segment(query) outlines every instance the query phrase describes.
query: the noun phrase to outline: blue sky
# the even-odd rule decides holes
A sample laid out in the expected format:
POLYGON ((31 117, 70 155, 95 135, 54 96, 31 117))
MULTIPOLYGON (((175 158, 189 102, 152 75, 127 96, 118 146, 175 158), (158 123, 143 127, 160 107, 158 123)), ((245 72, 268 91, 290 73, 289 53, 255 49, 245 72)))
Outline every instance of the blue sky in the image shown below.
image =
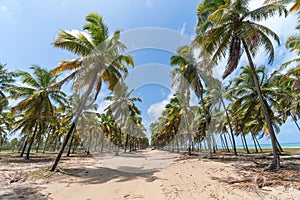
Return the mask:
MULTIPOLYGON (((120 0, 91 0, 87 1, 77 0, 28 0, 24 1, 18 0, 0 0, 0 23, 1 27, 0 36, 1 40, 0 57, 0 63, 7 63, 8 70, 27 70, 31 64, 36 64, 48 69, 54 68, 61 60, 75 58, 73 54, 63 50, 55 48, 51 45, 60 29, 69 30, 81 30, 84 23, 85 16, 91 12, 99 12, 104 18, 105 22, 112 31, 119 29, 126 31, 149 27, 155 27, 169 29, 193 39, 196 20, 196 10, 199 0, 120 0)), ((159 115, 170 96, 170 86, 154 82, 136 88, 134 95, 143 99, 143 103, 138 104, 141 110, 145 123, 148 124, 159 115)), ((142 49, 129 53, 134 56, 136 65, 135 70, 145 66, 154 68, 160 65, 164 69, 159 72, 155 71, 149 72, 154 77, 161 75, 167 74, 167 70, 171 69, 169 65, 169 58, 173 52, 156 49, 142 49)), ((280 37, 283 43, 290 34, 293 33, 296 22, 296 17, 292 15, 285 19, 276 18, 263 23, 274 30, 280 37)), ((283 142, 291 142, 300 141, 299 132, 294 128, 295 126, 289 121, 286 125, 282 127, 282 133, 279 134, 279 140, 283 142)), ((284 46, 276 47, 277 57, 274 64, 277 68, 281 62, 286 61, 295 56, 287 52, 284 46)), ((265 60, 265 54, 259 54, 255 60, 259 64, 263 64, 265 60)), ((250 7, 254 7, 261 4, 261 0, 253 0, 250 7)), ((222 72, 222 68, 225 62, 221 62, 219 69, 215 73, 218 77, 222 72)), ((107 90, 103 90, 101 95, 104 96, 108 94, 107 90)), ((172 80, 168 77, 165 78, 166 84, 172 80)), ((269 143, 269 140, 263 138, 262 143, 269 143)), ((139 77, 142 80, 149 76, 143 75, 139 77)), ((103 103, 99 106, 106 107, 107 103, 103 103)), ((271 72, 273 68, 269 65, 271 72)), ((236 76, 237 72, 231 76, 236 76)))

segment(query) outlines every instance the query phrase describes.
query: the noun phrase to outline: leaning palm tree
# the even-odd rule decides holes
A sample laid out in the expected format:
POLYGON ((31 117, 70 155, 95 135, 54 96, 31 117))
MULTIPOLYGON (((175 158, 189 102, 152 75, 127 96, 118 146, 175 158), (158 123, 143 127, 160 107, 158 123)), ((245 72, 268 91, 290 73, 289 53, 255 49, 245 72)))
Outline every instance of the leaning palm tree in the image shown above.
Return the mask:
POLYGON ((272 3, 264 5, 254 10, 249 10, 248 4, 248 0, 235 0, 226 2, 226 4, 218 7, 219 8, 206 18, 211 22, 210 26, 204 29, 198 28, 199 31, 195 41, 211 55, 211 61, 208 67, 214 66, 219 63, 220 60, 228 55, 228 59, 223 78, 225 78, 233 72, 237 67, 241 57, 245 51, 254 79, 255 85, 259 98, 270 135, 273 148, 273 159, 269 169, 275 169, 280 167, 279 157, 276 142, 276 138, 267 108, 267 103, 261 91, 253 60, 260 47, 263 47, 268 56, 268 60, 270 64, 273 62, 275 54, 273 45, 270 38, 273 38, 280 45, 279 37, 270 29, 258 23, 278 13, 281 17, 282 14, 288 15, 288 12, 283 4, 277 3, 272 3))
POLYGON ((62 91, 48 87, 56 83, 57 75, 51 75, 50 72, 38 66, 33 66, 29 68, 34 71, 32 75, 28 72, 21 71, 16 73, 17 76, 21 78, 22 84, 21 86, 15 85, 5 89, 12 94, 8 98, 16 100, 20 100, 16 105, 11 108, 12 114, 18 118, 15 119, 19 119, 19 124, 16 124, 16 127, 21 128, 25 128, 25 132, 31 135, 29 146, 27 152, 26 159, 29 159, 30 150, 35 138, 38 133, 42 133, 53 115, 54 105, 64 108, 67 103, 66 96, 62 91))
POLYGON ((120 30, 115 31, 111 37, 109 37, 108 27, 104 24, 103 19, 98 13, 91 13, 86 16, 86 23, 83 27, 84 32, 76 31, 71 32, 63 30, 58 34, 54 42, 54 46, 60 48, 65 49, 79 56, 77 59, 64 61, 61 62, 58 67, 53 70, 52 73, 57 73, 70 70, 73 71, 67 77, 52 87, 59 87, 63 84, 69 81, 73 80, 73 89, 77 92, 83 92, 84 96, 83 101, 76 111, 76 115, 74 116, 72 124, 63 142, 59 152, 50 170, 54 171, 68 142, 70 136, 73 131, 85 104, 91 95, 96 100, 101 88, 103 81, 107 83, 110 90, 114 90, 116 84, 122 76, 122 71, 125 76, 128 74, 127 65, 133 66, 133 57, 120 55, 127 48, 119 41, 120 37, 120 30))

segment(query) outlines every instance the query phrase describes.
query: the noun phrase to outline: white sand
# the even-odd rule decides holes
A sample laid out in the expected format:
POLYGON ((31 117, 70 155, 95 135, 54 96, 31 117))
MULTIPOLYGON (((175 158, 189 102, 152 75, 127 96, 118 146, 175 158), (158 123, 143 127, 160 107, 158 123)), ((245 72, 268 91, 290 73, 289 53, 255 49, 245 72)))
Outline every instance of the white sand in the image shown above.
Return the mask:
MULTIPOLYGON (((59 166, 63 169, 68 169, 69 175, 56 173, 55 180, 48 183, 47 179, 37 180, 33 183, 16 183, 16 186, 35 189, 25 193, 26 199, 48 199, 61 200, 65 199, 80 200, 94 200, 103 199, 107 200, 134 199, 147 199, 151 200, 180 199, 184 200, 197 199, 228 199, 232 200, 251 199, 300 199, 300 191, 295 189, 273 188, 263 187, 265 188, 241 189, 219 181, 218 178, 233 178, 237 179, 241 178, 232 163, 225 163, 215 162, 211 160, 202 160, 194 159, 175 161, 180 155, 162 151, 154 150, 148 150, 143 152, 128 154, 122 154, 116 157, 109 154, 91 157, 74 157, 69 161, 62 162, 59 166)), ((15 189, 14 195, 3 196, 9 199, 16 199, 22 194, 15 189)))

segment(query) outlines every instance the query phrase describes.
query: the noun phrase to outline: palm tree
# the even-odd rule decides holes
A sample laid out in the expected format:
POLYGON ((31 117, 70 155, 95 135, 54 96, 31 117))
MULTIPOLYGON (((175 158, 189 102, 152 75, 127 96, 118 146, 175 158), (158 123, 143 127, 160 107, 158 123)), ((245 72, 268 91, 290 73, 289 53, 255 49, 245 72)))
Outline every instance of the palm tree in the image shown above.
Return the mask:
POLYGON ((71 32, 63 30, 58 34, 54 42, 54 46, 60 48, 65 49, 79 56, 79 58, 72 60, 62 61, 57 68, 55 68, 51 73, 57 73, 69 70, 74 71, 53 87, 58 87, 67 82, 73 80, 73 90, 81 92, 79 91, 85 90, 82 105, 77 109, 76 114, 73 119, 72 125, 65 137, 59 152, 50 170, 54 171, 58 163, 72 133, 85 104, 90 96, 96 99, 101 89, 102 83, 103 81, 108 83, 108 88, 113 91, 117 83, 122 76, 122 71, 126 77, 127 73, 127 65, 133 66, 133 57, 120 55, 126 47, 119 41, 120 37, 120 31, 118 30, 114 32, 112 37, 109 37, 108 27, 104 24, 103 19, 98 13, 91 13, 86 16, 86 23, 83 28, 83 30, 88 32, 71 32))
POLYGON ((48 87, 56 83, 57 75, 52 75, 46 70, 38 66, 33 66, 29 68, 33 71, 33 75, 27 72, 21 71, 16 73, 17 76, 21 78, 22 82, 21 86, 14 85, 6 89, 12 94, 7 98, 18 100, 21 100, 17 104, 11 108, 12 113, 18 118, 21 117, 19 124, 16 125, 17 130, 23 127, 27 134, 32 133, 29 145, 27 152, 26 159, 29 159, 29 154, 33 143, 37 133, 41 134, 45 129, 50 119, 53 115, 54 106, 60 106, 62 109, 67 104, 66 95, 62 91, 48 87))
POLYGON ((8 100, 6 99, 5 90, 6 88, 10 87, 14 84, 15 80, 14 81, 15 74, 11 72, 8 72, 6 68, 5 70, 5 64, 0 64, 0 112, 2 112, 8 105, 8 100))
MULTIPOLYGON (((118 136, 119 140, 118 141, 118 147, 115 155, 119 155, 119 149, 121 145, 122 132, 126 134, 126 144, 128 141, 128 130, 125 129, 137 125, 135 121, 134 120, 134 116, 138 116, 141 112, 136 106, 134 102, 136 101, 140 102, 143 101, 139 98, 133 97, 129 97, 132 95, 133 91, 128 92, 128 87, 122 83, 117 86, 118 87, 114 91, 113 95, 111 96, 106 97, 105 100, 108 100, 112 102, 105 110, 109 110, 113 115, 115 119, 115 121, 121 129, 120 128, 120 132, 118 136)), ((125 150, 126 152, 126 148, 125 146, 125 150)))
MULTIPOLYGON (((252 135, 257 135, 261 131, 262 131, 270 136, 269 130, 267 127, 266 121, 263 116, 262 107, 259 100, 257 92, 255 89, 255 84, 251 69, 249 66, 243 66, 240 75, 233 80, 231 88, 230 87, 227 94, 233 97, 232 102, 229 106, 233 113, 235 124, 235 130, 237 135, 241 134, 243 136, 248 133, 252 133, 252 135)), ((274 73, 268 78, 265 66, 261 66, 256 69, 256 73, 259 78, 260 87, 263 95, 270 104, 271 105, 267 104, 268 113, 270 117, 272 124, 277 132, 279 132, 279 127, 282 123, 282 121, 279 117, 276 111, 278 106, 277 99, 276 100, 277 94, 276 90, 273 86, 274 73)), ((276 139, 276 145, 280 150, 280 146, 276 139)))
POLYGON ((5 64, 0 64, 0 150, 5 137, 7 135, 7 131, 10 129, 9 124, 10 126, 8 114, 6 110, 7 110, 9 103, 5 93, 6 88, 10 87, 14 84, 15 80, 14 81, 15 74, 11 72, 8 72, 6 68, 5 70, 5 64))
MULTIPOLYGON (((208 87, 210 86, 209 79, 211 77, 210 73, 204 71, 203 66, 204 61, 197 61, 193 53, 193 49, 188 46, 184 46, 178 49, 178 55, 172 56, 170 60, 170 64, 176 68, 170 72, 173 80, 172 87, 178 87, 178 91, 181 95, 177 97, 182 97, 180 101, 185 102, 189 102, 190 98, 190 88, 194 91, 197 97, 200 101, 203 108, 205 108, 204 103, 203 97, 204 93, 204 88, 202 82, 204 82, 208 87)), ((209 119, 209 112, 206 110, 204 110, 205 115, 205 119, 208 127, 209 119)), ((186 109, 184 113, 187 113, 186 109)), ((184 118, 186 122, 187 118, 184 118)), ((188 127, 190 125, 187 125, 187 129, 188 127)), ((185 108, 185 106, 182 107, 185 108)))
POLYGON ((278 118, 279 116, 283 122, 287 122, 286 121, 289 116, 293 120, 299 131, 300 131, 300 127, 297 121, 300 117, 300 106, 300 98, 298 90, 295 90, 295 82, 298 80, 294 77, 286 77, 286 75, 282 75, 279 71, 275 71, 272 75, 272 77, 269 83, 273 86, 274 106, 273 106, 278 114, 278 118))
MULTIPOLYGON (((88 131, 90 127, 95 125, 98 121, 97 116, 97 111, 98 105, 94 103, 92 98, 89 98, 88 100, 89 104, 88 102, 83 108, 80 116, 77 123, 76 132, 79 133, 79 137, 84 140, 87 140, 87 138, 90 138, 89 135, 88 131)), ((72 111, 76 110, 81 104, 83 100, 83 97, 79 95, 72 95, 70 99, 70 106, 67 111, 65 118, 63 123, 65 124, 70 122, 70 118, 71 120, 74 114, 75 115, 78 113, 73 113, 72 111)), ((71 155, 70 154, 71 148, 73 144, 73 141, 75 137, 75 130, 72 134, 71 139, 69 143, 69 147, 67 152, 67 156, 71 155)), ((85 146, 88 147, 89 145, 85 146)))
POLYGON ((101 115, 100 113, 99 119, 100 123, 100 127, 102 130, 101 144, 101 148, 100 152, 102 152, 104 147, 104 143, 105 137, 109 137, 108 136, 113 134, 114 130, 114 118, 112 114, 110 113, 102 113, 101 115))
MULTIPOLYGON (((282 64, 281 67, 283 68, 295 63, 297 64, 296 67, 295 67, 291 69, 283 76, 281 80, 283 81, 289 77, 295 77, 296 79, 293 86, 294 86, 293 90, 300 90, 300 67, 299 65, 300 61, 300 57, 299 57, 296 58, 282 64)), ((298 56, 300 55, 300 34, 298 33, 289 37, 286 42, 286 47, 290 49, 291 52, 295 52, 298 56)), ((300 30, 300 25, 296 28, 300 30)))
MULTIPOLYGON (((186 107, 185 103, 180 100, 183 99, 179 97, 179 92, 174 95, 174 96, 166 106, 164 111, 166 116, 166 122, 162 128, 162 132, 166 135, 166 137, 169 144, 172 140, 173 148, 172 146, 172 151, 174 151, 174 139, 180 135, 186 135, 188 139, 188 153, 191 154, 191 143, 192 137, 189 125, 189 119, 187 119, 189 113, 185 112, 186 111, 186 107), (186 134, 185 134, 181 132, 186 132, 186 134)), ((179 147, 178 150, 179 152, 179 147)))
POLYGON ((289 13, 281 3, 273 3, 262 6, 254 10, 249 10, 248 1, 242 0, 227 1, 226 4, 218 7, 219 8, 207 17, 211 24, 208 28, 197 27, 199 31, 195 41, 200 44, 211 56, 211 61, 209 67, 216 65, 220 60, 222 58, 228 55, 228 59, 223 78, 225 78, 235 70, 244 51, 245 51, 254 80, 259 99, 271 138, 273 149, 273 159, 269 169, 275 169, 280 167, 279 157, 276 142, 276 138, 268 111, 267 107, 267 103, 261 91, 253 60, 253 55, 254 57, 261 46, 269 56, 268 60, 270 65, 274 59, 274 50, 272 42, 269 37, 273 38, 279 45, 280 43, 279 38, 273 31, 257 22, 264 20, 278 13, 281 16, 284 12, 285 16, 289 13))

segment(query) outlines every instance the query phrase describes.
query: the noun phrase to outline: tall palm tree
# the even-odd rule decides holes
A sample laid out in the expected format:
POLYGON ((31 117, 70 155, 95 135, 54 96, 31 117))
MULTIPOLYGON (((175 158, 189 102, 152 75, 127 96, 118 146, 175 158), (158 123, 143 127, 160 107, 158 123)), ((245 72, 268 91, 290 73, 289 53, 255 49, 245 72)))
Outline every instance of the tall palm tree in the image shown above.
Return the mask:
MULTIPOLYGON (((186 107, 185 103, 181 101, 183 99, 179 97, 179 92, 174 95, 174 96, 166 106, 164 111, 166 116, 166 122, 162 128, 162 131, 166 136, 168 143, 172 142, 170 141, 174 141, 175 137, 177 137, 180 135, 186 135, 188 139, 188 153, 191 154, 191 143, 192 137, 190 129, 189 119, 187 119, 188 115, 186 111, 186 107)), ((171 143, 173 143, 172 151, 174 151, 174 142, 171 143)))
POLYGON ((72 125, 67 134, 63 142, 59 152, 50 170, 54 171, 68 142, 71 134, 75 128, 76 123, 78 120, 84 106, 91 95, 94 99, 96 99, 101 89, 102 83, 103 81, 108 83, 108 87, 110 90, 114 90, 116 84, 122 76, 122 71, 125 76, 128 74, 127 65, 133 66, 133 57, 121 55, 126 47, 119 41, 120 37, 120 31, 118 30, 113 33, 112 37, 109 37, 108 27, 104 23, 103 19, 98 13, 91 13, 86 16, 86 23, 83 27, 84 32, 76 31, 71 32, 63 30, 58 34, 54 42, 54 46, 60 48, 65 49, 79 56, 79 58, 72 60, 62 61, 57 68, 55 68, 51 73, 57 73, 70 70, 73 72, 53 87, 59 87, 63 84, 69 81, 73 80, 73 90, 81 92, 85 90, 82 105, 77 110, 76 114, 73 119, 72 125))
POLYGON ((115 119, 115 121, 121 129, 119 130, 121 131, 118 136, 119 140, 118 141, 118 147, 115 155, 119 155, 119 149, 121 145, 122 132, 126 134, 126 139, 128 142, 128 130, 125 129, 130 127, 128 126, 136 125, 135 121, 134 120, 134 116, 138 115, 142 112, 136 107, 135 103, 136 101, 140 102, 143 101, 139 98, 135 97, 131 97, 133 90, 132 90, 128 92, 128 87, 123 83, 117 85, 117 87, 114 91, 112 96, 109 96, 104 99, 113 102, 104 110, 109 110, 113 115, 115 119))
MULTIPOLYGON (((189 103, 190 97, 190 88, 194 91, 201 104, 203 109, 205 108, 203 99, 204 91, 203 83, 208 86, 210 86, 209 81, 210 73, 206 72, 203 68, 203 61, 197 61, 193 53, 193 49, 188 46, 184 46, 178 49, 178 54, 171 57, 170 64, 176 67, 171 72, 172 78, 173 80, 172 87, 178 87, 178 91, 181 95, 177 97, 183 97, 180 99, 181 103, 185 102, 189 103)), ((209 112, 206 110, 204 110, 206 123, 208 128, 209 118, 209 112)), ((185 108, 183 104, 183 108, 185 108)), ((188 128, 189 124, 187 127, 188 128)))
POLYGON ((6 68, 5 70, 5 64, 0 64, 0 151, 3 142, 6 137, 8 129, 10 128, 9 125, 10 125, 9 120, 8 114, 6 110, 7 110, 9 103, 5 93, 6 88, 10 87, 14 84, 15 80, 14 81, 15 74, 12 72, 8 72, 6 68))
POLYGON ((14 80, 15 74, 12 72, 8 72, 6 68, 5 70, 5 64, 0 64, 0 112, 5 109, 8 105, 8 100, 6 99, 5 90, 6 88, 10 87, 14 84, 15 80, 15 78, 14 80))
POLYGON ((270 80, 270 84, 272 84, 274 93, 274 102, 273 100, 274 107, 279 116, 284 123, 287 119, 289 116, 293 120, 299 131, 300 131, 300 127, 297 121, 300 117, 300 98, 299 93, 297 89, 295 91, 295 83, 297 79, 293 77, 287 77, 286 75, 282 75, 279 71, 275 71, 272 76, 272 79, 270 80))
MULTIPOLYGON (((84 106, 77 124, 76 131, 77 134, 81 139, 86 140, 87 137, 89 137, 88 130, 89 126, 89 123, 94 126, 97 121, 97 114, 99 114, 95 111, 97 110, 98 106, 97 104, 93 103, 93 99, 89 98, 88 101, 89 103, 84 106)), ((67 110, 64 117, 64 121, 61 121, 61 125, 71 124, 70 123, 70 119, 72 119, 73 115, 77 114, 73 112, 81 105, 83 98, 83 97, 79 95, 72 95, 69 100, 70 104, 70 105, 67 110)), ((76 136, 75 131, 73 131, 70 142, 69 143, 69 147, 67 152, 67 156, 71 155, 70 154, 71 148, 73 144, 74 139, 76 136)))
POLYGON ((236 69, 243 53, 245 51, 254 80, 259 99, 271 138, 273 149, 273 159, 269 169, 275 169, 280 167, 279 157, 276 142, 276 138, 268 111, 267 107, 267 103, 261 91, 253 60, 260 47, 263 47, 265 51, 269 56, 268 60, 271 65, 274 59, 274 48, 270 36, 280 45, 279 37, 270 29, 258 23, 278 13, 281 17, 282 14, 288 15, 288 12, 283 4, 277 3, 270 3, 253 10, 249 10, 248 4, 248 0, 234 0, 226 2, 226 4, 218 7, 219 8, 207 17, 211 24, 210 26, 204 29, 198 26, 199 31, 195 41, 199 44, 211 55, 211 61, 209 67, 216 65, 222 58, 228 55, 228 59, 223 78, 225 78, 236 69))
MULTIPOLYGON (((300 91, 300 57, 298 57, 296 58, 295 58, 282 64, 281 67, 283 68, 295 63, 296 65, 295 67, 291 69, 283 76, 281 80, 283 81, 289 77, 295 77, 296 79, 293 86, 294 86, 294 90, 300 91)), ((295 52, 298 56, 300 55, 300 35, 299 33, 295 33, 297 34, 292 35, 287 39, 286 43, 286 47, 290 49, 291 52, 295 52)), ((298 30, 300 30, 300 23, 297 27, 298 30)))
POLYGON ((31 133, 31 137, 29 145, 27 152, 26 159, 29 159, 29 154, 33 143, 37 133, 41 133, 44 131, 48 123, 53 115, 54 106, 58 106, 64 108, 67 103, 66 96, 62 91, 48 87, 56 83, 57 75, 51 75, 50 72, 38 66, 33 66, 29 68, 34 72, 31 74, 28 72, 21 71, 16 73, 17 76, 21 78, 22 84, 21 86, 15 85, 6 89, 12 94, 7 98, 18 100, 20 100, 17 104, 11 108, 12 113, 17 117, 21 116, 20 124, 16 126, 20 128, 22 127, 31 133))
MULTIPOLYGON (((237 135, 241 134, 243 136, 251 132, 252 134, 256 135, 262 131, 265 133, 269 134, 265 118, 264 118, 261 106, 255 86, 254 79, 249 66, 244 66, 239 76, 234 79, 231 86, 227 93, 233 97, 232 103, 229 105, 235 120, 235 130, 237 135)), ((279 127, 282 123, 282 120, 278 117, 278 113, 276 107, 278 107, 276 90, 273 86, 273 74, 268 78, 265 66, 261 66, 256 69, 256 73, 259 78, 260 87, 263 94, 267 101, 271 104, 267 104, 268 111, 272 124, 277 132, 279 132, 279 127)), ((276 141, 276 144, 279 148, 279 145, 276 141)))
MULTIPOLYGON (((284 122, 287 116, 291 116, 293 121, 294 121, 300 131, 300 127, 297 123, 297 114, 299 117, 299 98, 295 97, 299 93, 300 87, 300 68, 299 64, 300 62, 300 58, 298 57, 286 62, 281 65, 281 69, 285 67, 289 66, 296 63, 296 66, 288 71, 288 72, 281 77, 280 82, 275 82, 276 86, 283 94, 284 96, 278 95, 285 98, 280 98, 280 102, 285 104, 286 105, 281 107, 282 115, 284 122), (292 102, 288 102, 288 106, 286 104, 288 100, 292 100, 292 102), (292 87, 289 86, 292 82, 292 87), (289 87, 292 90, 288 91, 289 87)), ((291 52, 295 52, 299 57, 300 53, 300 34, 298 33, 292 35, 287 39, 286 43, 286 47, 290 49, 291 52)), ((294 3, 290 9, 290 12, 295 12, 299 17, 300 4, 300 0, 283 0, 280 2, 287 4, 294 3)), ((300 30, 300 21, 298 21, 298 25, 296 27, 297 30, 300 30)), ((266 0, 265 3, 274 2, 274 0, 266 0)))

